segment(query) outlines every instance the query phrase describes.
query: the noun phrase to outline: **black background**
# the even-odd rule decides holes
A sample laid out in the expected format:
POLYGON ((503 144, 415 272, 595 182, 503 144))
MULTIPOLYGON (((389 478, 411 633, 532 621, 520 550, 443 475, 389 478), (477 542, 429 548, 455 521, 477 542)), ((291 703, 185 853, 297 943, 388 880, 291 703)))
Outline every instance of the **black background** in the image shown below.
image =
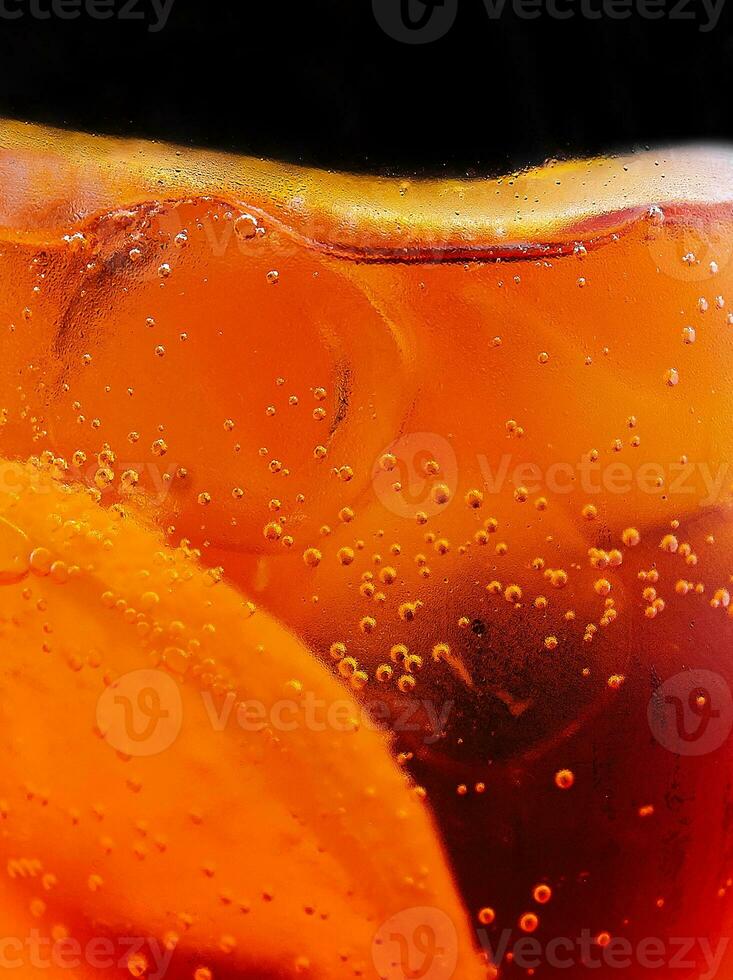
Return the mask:
MULTIPOLYGON (((431 173, 495 172, 540 162, 548 156, 569 156, 670 141, 733 139, 733 0, 714 30, 703 33, 700 0, 689 0, 685 11, 698 19, 554 20, 546 15, 525 21, 508 9, 498 21, 488 19, 482 0, 458 0, 457 22, 440 41, 410 46, 388 37, 376 22, 370 0, 176 0, 166 28, 153 34, 148 21, 35 19, 28 14, 12 21, 0 17, 0 115, 102 132, 133 134, 210 146, 343 169, 431 173)), ((25 0, 4 0, 7 10, 26 9, 25 0)))

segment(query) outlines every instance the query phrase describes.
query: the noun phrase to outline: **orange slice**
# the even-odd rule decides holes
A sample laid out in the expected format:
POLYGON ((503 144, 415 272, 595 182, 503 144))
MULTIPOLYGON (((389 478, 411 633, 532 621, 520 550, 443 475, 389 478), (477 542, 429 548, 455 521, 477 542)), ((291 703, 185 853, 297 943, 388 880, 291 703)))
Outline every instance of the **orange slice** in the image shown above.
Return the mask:
POLYGON ((175 975, 295 976, 381 976, 381 949, 371 950, 383 922, 427 908, 450 924, 450 940, 435 953, 437 965, 451 963, 465 977, 482 976, 469 941, 461 910, 427 811, 388 756, 385 738, 363 719, 358 707, 294 637, 181 551, 172 550, 120 509, 105 510, 84 490, 60 485, 38 467, 4 464, 0 506, 0 570, 3 574, 0 622, 0 706, 4 751, 0 855, 9 875, 2 892, 8 919, 53 939, 69 937, 85 949, 94 937, 110 944, 118 965, 126 937, 140 937, 139 948, 130 951, 130 974, 150 976, 160 970, 163 957, 175 975))

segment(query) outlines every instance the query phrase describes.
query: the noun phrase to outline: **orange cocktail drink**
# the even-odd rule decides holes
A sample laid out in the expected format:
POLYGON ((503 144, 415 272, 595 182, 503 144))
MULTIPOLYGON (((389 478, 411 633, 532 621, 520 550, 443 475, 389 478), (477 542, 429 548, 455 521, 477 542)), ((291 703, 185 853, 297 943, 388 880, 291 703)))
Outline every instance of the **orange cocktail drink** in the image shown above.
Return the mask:
POLYGON ((490 181, 418 181, 341 176, 231 157, 5 125, 0 131, 0 392, 0 582, 5 773, 1 785, 8 935, 77 942, 81 975, 253 976, 486 977, 573 975, 701 978, 729 968, 731 861, 729 760, 733 707, 730 663, 733 307, 733 156, 713 148, 564 163, 490 181), (89 966, 88 945, 111 943, 114 965, 89 966), (143 938, 140 949, 120 954, 122 936, 143 938))

